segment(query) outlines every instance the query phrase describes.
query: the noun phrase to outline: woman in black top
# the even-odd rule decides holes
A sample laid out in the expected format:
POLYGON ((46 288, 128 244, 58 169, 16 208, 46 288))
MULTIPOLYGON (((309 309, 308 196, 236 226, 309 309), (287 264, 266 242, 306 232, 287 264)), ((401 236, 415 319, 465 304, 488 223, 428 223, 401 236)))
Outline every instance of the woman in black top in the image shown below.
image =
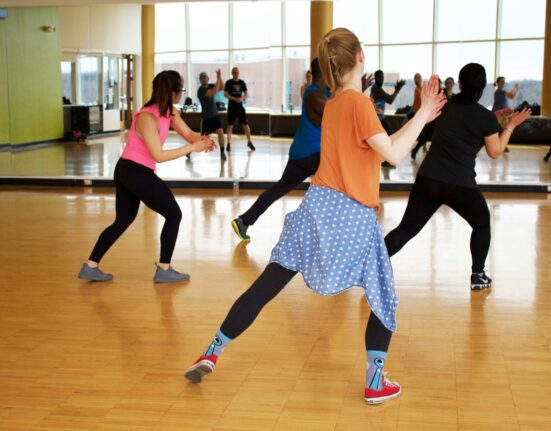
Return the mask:
POLYGON ((498 158, 503 152, 515 127, 525 121, 531 113, 529 109, 513 113, 502 122, 503 132, 499 134, 499 126, 495 115, 478 103, 487 82, 484 66, 471 62, 462 68, 459 75, 459 86, 461 91, 446 104, 436 125, 431 147, 419 170, 409 198, 405 213, 399 225, 384 238, 390 257, 396 253, 419 232, 441 205, 446 204, 467 221, 473 229, 470 242, 472 262, 471 289, 476 290, 491 286, 491 280, 483 271, 490 244, 490 216, 487 204, 475 180, 475 162, 478 152, 484 146, 488 155, 492 158, 498 158))

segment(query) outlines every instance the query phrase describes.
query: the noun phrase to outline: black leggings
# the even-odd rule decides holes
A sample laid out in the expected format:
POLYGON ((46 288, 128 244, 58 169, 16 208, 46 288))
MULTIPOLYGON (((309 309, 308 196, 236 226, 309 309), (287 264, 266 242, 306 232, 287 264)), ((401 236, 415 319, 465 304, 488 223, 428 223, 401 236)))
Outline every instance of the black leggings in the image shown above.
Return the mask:
POLYGON ((386 235, 385 241, 389 256, 393 256, 411 239, 418 233, 442 204, 449 206, 468 222, 472 229, 470 244, 472 259, 472 272, 483 272, 490 244, 490 213, 486 202, 479 188, 467 188, 443 182, 418 175, 410 194, 406 210, 399 226, 386 235))
POLYGON ((99 262, 103 256, 134 220, 138 212, 140 201, 144 202, 147 206, 164 217, 165 221, 160 237, 161 243, 160 263, 170 263, 177 237, 182 214, 173 194, 164 182, 155 174, 153 170, 132 161, 120 158, 114 171, 114 179, 116 187, 116 217, 114 223, 105 229, 101 234, 89 258, 92 262, 99 262))
MULTIPOLYGON (((232 306, 220 329, 227 336, 232 339, 236 338, 244 332, 254 321, 264 306, 276 296, 289 282, 297 272, 292 270, 287 269, 276 263, 269 263, 264 271, 248 290, 243 293, 232 306)), ((365 335, 365 342, 366 350, 374 350, 387 351, 390 343, 392 332, 384 326, 374 313, 371 314, 367 324, 365 335)))
POLYGON ((317 171, 320 161, 320 152, 300 159, 289 160, 279 181, 260 195, 250 209, 246 211, 243 215, 239 216, 247 226, 253 225, 262 214, 268 209, 271 204, 283 196, 317 171))
POLYGON ((429 140, 431 140, 434 133, 435 127, 435 121, 433 121, 425 125, 419 137, 416 145, 413 149, 412 151, 413 153, 417 153, 419 149, 425 145, 429 140))

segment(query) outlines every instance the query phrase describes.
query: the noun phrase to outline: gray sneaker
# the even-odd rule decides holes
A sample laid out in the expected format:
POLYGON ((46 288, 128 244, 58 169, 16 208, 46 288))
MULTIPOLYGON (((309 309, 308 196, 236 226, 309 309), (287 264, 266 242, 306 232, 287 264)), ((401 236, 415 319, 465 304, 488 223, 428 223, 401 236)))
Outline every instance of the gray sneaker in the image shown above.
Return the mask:
POLYGON ((105 273, 99 269, 99 267, 92 268, 86 263, 84 263, 78 275, 78 278, 91 281, 109 281, 113 279, 113 275, 105 273))
POLYGON ((232 220, 231 224, 234 230, 238 237, 242 240, 250 240, 250 236, 246 233, 248 228, 248 224, 247 226, 240 217, 236 218, 236 219, 232 220))
POLYGON ((160 267, 158 265, 153 279, 155 283, 175 282, 179 282, 186 281, 190 280, 190 275, 188 274, 178 272, 170 266, 167 270, 164 270, 160 267))

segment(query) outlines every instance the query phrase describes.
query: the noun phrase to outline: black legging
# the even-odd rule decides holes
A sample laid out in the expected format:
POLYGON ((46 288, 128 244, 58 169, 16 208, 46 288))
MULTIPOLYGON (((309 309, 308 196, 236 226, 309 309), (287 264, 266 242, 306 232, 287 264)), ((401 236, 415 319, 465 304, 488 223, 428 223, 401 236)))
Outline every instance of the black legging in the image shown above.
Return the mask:
POLYGON ((469 223, 472 228, 470 247, 472 258, 472 272, 482 272, 489 248, 491 235, 490 230, 490 213, 486 202, 479 188, 469 188, 459 186, 418 175, 410 194, 406 210, 399 226, 386 235, 385 241, 389 256, 393 256, 411 239, 419 232, 440 206, 444 204, 450 207, 469 223))
POLYGON ((422 147, 430 140, 431 140, 434 133, 435 127, 435 121, 433 121, 425 125, 422 131, 419 136, 416 146, 413 148, 412 153, 413 155, 417 154, 418 150, 422 147))
MULTIPOLYGON (((289 282, 297 272, 286 268, 276 263, 269 263, 263 272, 247 291, 242 294, 232 306, 220 329, 227 336, 232 339, 236 338, 244 332, 254 321, 264 306, 276 296, 289 282)), ((374 350, 387 351, 391 338, 392 332, 384 326, 374 313, 371 314, 367 324, 365 335, 365 342, 366 350, 374 350)))
POLYGON ((245 224, 249 226, 254 224, 257 220, 270 206, 274 202, 286 194, 316 172, 319 166, 320 160, 320 154, 319 152, 304 158, 298 159, 289 159, 280 180, 275 184, 261 194, 250 208, 243 214, 239 216, 245 224))
POLYGON ((144 202, 147 206, 164 217, 165 221, 160 238, 161 242, 160 263, 170 263, 175 245, 182 216, 181 211, 172 193, 165 183, 155 174, 153 170, 132 161, 120 158, 114 171, 114 179, 116 187, 116 217, 114 223, 105 229, 101 234, 89 258, 92 262, 99 262, 103 256, 134 220, 138 212, 140 201, 144 202))

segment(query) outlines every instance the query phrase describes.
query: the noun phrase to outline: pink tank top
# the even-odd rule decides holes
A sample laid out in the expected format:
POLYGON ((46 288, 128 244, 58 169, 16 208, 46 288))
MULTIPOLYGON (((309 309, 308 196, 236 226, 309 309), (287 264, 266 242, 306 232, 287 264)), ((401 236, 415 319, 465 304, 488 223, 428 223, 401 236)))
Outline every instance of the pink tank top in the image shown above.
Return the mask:
POLYGON ((162 117, 157 106, 152 104, 152 106, 142 107, 133 117, 131 127, 128 135, 126 144, 123 152, 121 158, 133 161, 151 169, 155 169, 156 163, 142 137, 136 129, 136 122, 139 115, 143 112, 151 113, 157 120, 159 124, 159 131, 160 139, 163 144, 166 140, 170 126, 170 114, 167 110, 167 115, 162 117))

